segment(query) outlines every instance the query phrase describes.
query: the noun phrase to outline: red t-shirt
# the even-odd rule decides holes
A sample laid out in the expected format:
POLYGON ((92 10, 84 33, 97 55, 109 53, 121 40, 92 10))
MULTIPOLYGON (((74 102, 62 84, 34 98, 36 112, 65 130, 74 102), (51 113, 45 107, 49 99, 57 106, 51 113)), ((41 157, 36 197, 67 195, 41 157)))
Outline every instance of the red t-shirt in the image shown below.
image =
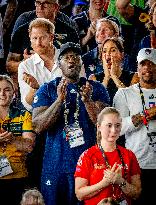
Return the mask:
MULTIPOLYGON (((103 158, 101 150, 99 149, 97 145, 96 145, 83 152, 78 161, 76 168, 75 175, 73 176, 84 178, 88 180, 88 185, 92 185, 97 183, 102 180, 102 179, 104 175, 104 170, 107 169, 105 162, 105 159, 103 158)), ((127 177, 126 179, 129 183, 131 179, 131 176, 136 175, 141 173, 139 165, 137 160, 133 152, 120 146, 118 146, 119 149, 123 158, 124 163, 126 167, 127 177)), ((96 205, 103 199, 108 197, 112 197, 113 193, 113 189, 112 185, 109 185, 109 186, 105 188, 100 192, 96 195, 89 199, 84 201, 86 205, 96 205)), ((113 166, 116 161, 119 166, 123 166, 117 150, 112 151, 114 152, 105 152, 105 154, 111 167, 113 166)), ((114 191, 116 198, 120 198, 121 194, 123 194, 121 189, 118 185, 114 185, 114 191)), ((124 169, 122 169, 122 175, 124 178, 124 169)), ((128 198, 127 201, 129 201, 128 198)))

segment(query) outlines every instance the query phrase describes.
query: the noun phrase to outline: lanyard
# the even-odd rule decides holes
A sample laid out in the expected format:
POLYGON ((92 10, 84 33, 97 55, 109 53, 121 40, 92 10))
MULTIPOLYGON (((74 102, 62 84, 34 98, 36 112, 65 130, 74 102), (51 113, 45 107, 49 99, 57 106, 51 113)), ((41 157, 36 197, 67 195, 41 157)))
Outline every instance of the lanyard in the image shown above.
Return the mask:
MULTIPOLYGON (((78 101, 79 97, 79 93, 75 91, 76 93, 76 110, 74 114, 74 120, 75 124, 79 125, 78 119, 79 111, 79 99, 78 101)), ((68 126, 69 125, 68 120, 69 109, 67 107, 67 102, 65 98, 64 103, 64 112, 65 126, 68 126)))
MULTIPOLYGON (((142 103, 143 113, 146 120, 146 122, 148 122, 147 119, 147 114, 145 110, 146 110, 145 101, 144 95, 142 90, 141 87, 140 82, 138 85, 140 93, 140 95, 142 103)), ((149 128, 149 127, 147 123, 145 125, 148 132, 149 128)))

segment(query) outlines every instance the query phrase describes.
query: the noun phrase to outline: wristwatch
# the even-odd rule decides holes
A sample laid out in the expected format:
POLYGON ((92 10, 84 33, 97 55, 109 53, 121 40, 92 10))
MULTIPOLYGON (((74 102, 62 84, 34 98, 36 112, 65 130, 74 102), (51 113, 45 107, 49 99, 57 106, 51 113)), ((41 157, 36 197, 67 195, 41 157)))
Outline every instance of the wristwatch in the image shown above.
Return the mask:
POLYGON ((121 188, 126 186, 126 181, 125 180, 120 184, 119 185, 120 189, 121 188))

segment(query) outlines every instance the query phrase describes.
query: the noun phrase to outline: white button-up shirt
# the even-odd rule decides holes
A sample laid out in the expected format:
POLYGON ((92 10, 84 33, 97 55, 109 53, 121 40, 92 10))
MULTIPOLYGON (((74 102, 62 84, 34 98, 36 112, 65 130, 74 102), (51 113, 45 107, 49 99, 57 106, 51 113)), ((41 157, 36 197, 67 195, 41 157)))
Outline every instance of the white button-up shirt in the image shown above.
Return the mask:
POLYGON ((58 65, 57 61, 59 52, 58 51, 56 48, 55 53, 54 60, 54 64, 52 69, 51 71, 47 69, 44 65, 44 62, 37 53, 36 53, 29 58, 23 61, 19 64, 18 71, 18 80, 20 91, 21 97, 21 101, 25 108, 30 111, 32 110, 32 106, 27 103, 25 99, 31 87, 23 80, 23 73, 25 72, 32 75, 37 81, 40 86, 43 84, 48 82, 56 78, 56 77, 60 77, 62 76, 62 72, 58 65))

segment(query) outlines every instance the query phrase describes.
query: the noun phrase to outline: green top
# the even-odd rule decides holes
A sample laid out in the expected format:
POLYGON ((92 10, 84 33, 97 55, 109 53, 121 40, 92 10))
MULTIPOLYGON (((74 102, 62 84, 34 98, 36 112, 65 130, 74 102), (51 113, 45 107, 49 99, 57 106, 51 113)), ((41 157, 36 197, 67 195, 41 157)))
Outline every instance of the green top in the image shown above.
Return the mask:
MULTIPOLYGON (((113 16, 117 17, 121 24, 128 25, 132 25, 126 21, 119 13, 117 10, 115 4, 116 6, 116 0, 110 0, 110 1, 107 11, 108 14, 113 16)), ((131 4, 134 5, 135 5, 141 8, 145 8, 145 1, 143 0, 131 0, 131 4)))

